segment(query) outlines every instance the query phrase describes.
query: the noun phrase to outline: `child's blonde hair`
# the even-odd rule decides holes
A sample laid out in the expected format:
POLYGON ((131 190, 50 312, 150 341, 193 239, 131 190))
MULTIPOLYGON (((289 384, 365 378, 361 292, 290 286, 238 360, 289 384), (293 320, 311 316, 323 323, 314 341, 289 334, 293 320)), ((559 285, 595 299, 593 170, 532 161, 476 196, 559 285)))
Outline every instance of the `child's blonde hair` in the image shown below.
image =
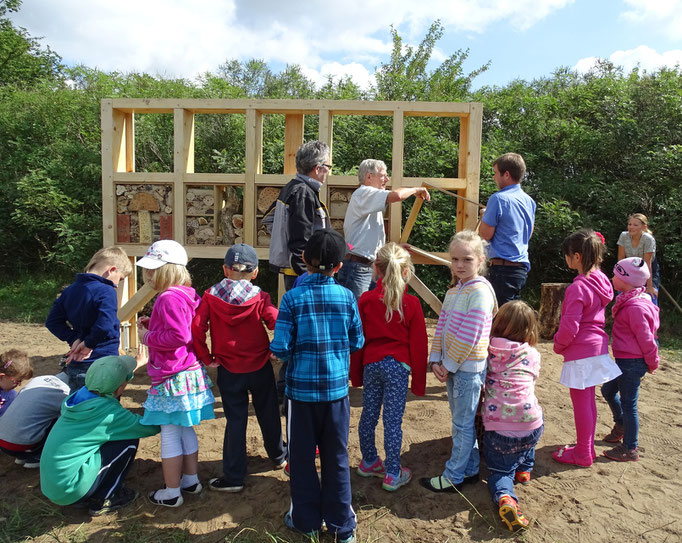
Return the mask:
MULTIPOLYGON (((459 243, 467 245, 471 248, 475 255, 481 258, 481 263, 477 272, 478 276, 484 274, 486 267, 486 252, 487 242, 476 232, 467 229, 456 233, 451 239, 448 249, 452 249, 453 245, 459 243)), ((454 286, 458 280, 452 271, 450 287, 454 286)))
POLYGON ((178 264, 167 263, 162 266, 154 270, 149 281, 150 286, 157 291, 163 291, 173 286, 191 286, 191 275, 185 266, 178 264))
POLYGON ((512 300, 504 304, 499 310, 493 321, 490 334, 491 337, 499 337, 520 343, 527 343, 532 346, 536 345, 538 341, 538 324, 537 313, 526 303, 520 300, 512 300))
POLYGON ((403 248, 394 242, 389 242, 378 251, 375 261, 375 265, 378 272, 383 277, 382 282, 384 291, 383 300, 386 307, 385 317, 387 322, 391 321, 394 311, 398 311, 401 322, 404 318, 402 303, 403 295, 407 284, 414 274, 414 268, 409 253, 403 248))
POLYGON ((33 374, 33 368, 28 355, 26 352, 16 349, 10 349, 0 355, 0 373, 4 374, 13 379, 18 381, 32 378, 33 374))
POLYGON ((91 272, 92 269, 98 268, 103 265, 114 266, 125 276, 129 276, 132 271, 132 265, 127 254, 123 248, 116 246, 112 246, 110 247, 105 247, 97 251, 91 258, 84 270, 86 273, 91 272))

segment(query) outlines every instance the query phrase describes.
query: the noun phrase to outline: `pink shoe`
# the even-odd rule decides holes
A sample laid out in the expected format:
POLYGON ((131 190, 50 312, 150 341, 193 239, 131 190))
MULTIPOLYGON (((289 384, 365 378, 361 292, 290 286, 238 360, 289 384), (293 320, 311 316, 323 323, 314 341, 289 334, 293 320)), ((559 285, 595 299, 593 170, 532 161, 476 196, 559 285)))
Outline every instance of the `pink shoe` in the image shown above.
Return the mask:
POLYGON ((582 467, 590 467, 594 461, 591 457, 588 461, 577 457, 574 446, 564 446, 559 448, 551 454, 554 460, 560 463, 574 465, 582 467))

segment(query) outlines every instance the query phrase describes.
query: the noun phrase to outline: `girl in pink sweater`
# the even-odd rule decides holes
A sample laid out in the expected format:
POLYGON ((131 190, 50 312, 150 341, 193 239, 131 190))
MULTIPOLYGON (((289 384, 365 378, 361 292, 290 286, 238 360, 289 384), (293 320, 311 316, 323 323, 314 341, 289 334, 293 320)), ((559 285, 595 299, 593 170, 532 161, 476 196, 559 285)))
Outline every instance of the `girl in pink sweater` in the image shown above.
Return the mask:
POLYGON ((140 423, 161 426, 161 453, 165 487, 149 494, 148 498, 153 504, 178 508, 183 502, 182 491, 196 495, 203 489, 197 475, 198 461, 198 441, 193 426, 204 420, 215 418, 213 410, 214 397, 211 391, 212 384, 194 351, 191 330, 191 323, 201 299, 191 286, 191 278, 186 268, 188 260, 184 247, 172 240, 161 240, 154 243, 136 264, 145 269, 145 279, 156 291, 161 291, 154 305, 151 318, 139 318, 138 329, 142 343, 149 347, 148 371, 152 385, 143 406, 146 410, 140 423))
POLYGON ((489 471, 488 484, 491 497, 502 519, 511 531, 528 527, 528 522, 518 507, 518 499, 514 491, 514 483, 529 484, 535 460, 535 447, 544 430, 542 410, 534 393, 534 387, 540 371, 540 355, 535 348, 538 337, 536 312, 524 302, 515 300, 506 303, 500 309, 492 324, 485 388, 485 400, 483 420, 485 430, 483 451, 489 471))
POLYGON ((613 289, 609 280, 599 267, 605 254, 604 237, 590 229, 582 229, 565 238, 562 249, 568 268, 578 271, 578 275, 567 289, 561 311, 560 326, 554 338, 554 352, 564 355, 564 363, 559 383, 569 387, 573 406, 577 440, 577 445, 560 447, 552 455, 557 462, 587 467, 591 466, 596 456, 594 443, 597 415, 595 395, 595 387, 613 379, 622 373, 608 354, 609 339, 604 329, 605 321, 605 308, 613 297, 613 289))

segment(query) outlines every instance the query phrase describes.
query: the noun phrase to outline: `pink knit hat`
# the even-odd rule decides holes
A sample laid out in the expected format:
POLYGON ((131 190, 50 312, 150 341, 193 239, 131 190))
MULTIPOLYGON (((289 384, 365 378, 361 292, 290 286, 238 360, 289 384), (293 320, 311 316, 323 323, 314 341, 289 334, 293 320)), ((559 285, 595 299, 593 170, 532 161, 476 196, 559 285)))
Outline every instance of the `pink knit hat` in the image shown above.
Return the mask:
POLYGON ((614 276, 616 276, 626 283, 634 287, 641 287, 645 285, 651 274, 645 261, 638 257, 631 257, 620 260, 614 267, 614 276))

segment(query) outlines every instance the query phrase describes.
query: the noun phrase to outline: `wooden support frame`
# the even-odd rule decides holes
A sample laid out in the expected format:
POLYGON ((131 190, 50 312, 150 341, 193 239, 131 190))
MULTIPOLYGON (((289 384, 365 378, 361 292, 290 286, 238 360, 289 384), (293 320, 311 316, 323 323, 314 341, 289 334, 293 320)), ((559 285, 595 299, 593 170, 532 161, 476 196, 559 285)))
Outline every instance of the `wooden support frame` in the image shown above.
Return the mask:
MULTIPOLYGON (((281 187, 288 182, 295 171, 295 154, 303 140, 305 115, 318 115, 318 137, 333 149, 334 115, 378 115, 391 116, 393 120, 393 138, 391 164, 392 176, 391 188, 420 186, 425 183, 458 193, 474 202, 478 202, 481 151, 482 107, 481 103, 310 100, 140 99, 102 99, 101 108, 102 130, 102 177, 103 243, 107 245, 122 244, 130 256, 142 256, 148 245, 117 240, 117 184, 170 185, 173 191, 172 218, 172 237, 185 246, 190 258, 224 258, 225 247, 220 245, 192 245, 187 243, 186 228, 187 214, 186 195, 188 186, 214 185, 214 201, 224 186, 232 185, 243 189, 243 241, 255 246, 260 259, 268 259, 268 246, 257 246, 256 205, 259 187, 281 187), (422 116, 460 118, 459 161, 457 179, 404 177, 404 143, 405 118, 422 116), (246 117, 245 170, 243 174, 194 173, 194 146, 195 116, 199 113, 222 114, 241 114, 246 117), (172 114, 174 130, 173 171, 168 173, 135 172, 135 152, 134 131, 135 115, 140 113, 172 114), (263 114, 281 114, 285 116, 284 174, 275 175, 262 174, 263 114)), ((388 239, 405 242, 415 222, 422 202, 418 199, 403 229, 401 218, 401 203, 391 204, 388 216, 388 239)), ((457 230, 475 227, 478 214, 475 204, 459 199, 457 203, 457 230)), ((331 174, 321 194, 323 200, 329 201, 330 191, 336 187, 348 190, 357 187, 357 177, 331 174)), ((146 296, 154 296, 148 290, 143 297, 136 294, 134 289, 123 313, 129 321, 146 296)), ((442 265, 443 253, 422 252, 414 257, 415 262, 442 265)), ((430 299, 428 287, 415 281, 420 296, 430 299)), ((217 200, 214 212, 214 226, 218 217, 217 200)))

